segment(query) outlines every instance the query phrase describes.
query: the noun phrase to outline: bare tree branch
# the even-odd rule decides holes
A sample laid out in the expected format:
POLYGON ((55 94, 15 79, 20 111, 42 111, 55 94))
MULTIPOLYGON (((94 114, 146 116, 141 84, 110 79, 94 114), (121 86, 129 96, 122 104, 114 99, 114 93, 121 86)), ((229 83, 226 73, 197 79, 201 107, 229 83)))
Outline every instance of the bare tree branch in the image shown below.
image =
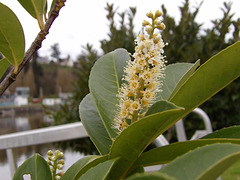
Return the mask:
POLYGON ((49 30, 52 24, 57 17, 58 17, 60 9, 63 7, 66 0, 56 0, 56 1, 52 7, 48 18, 45 24, 45 25, 44 29, 40 31, 28 50, 25 53, 22 63, 19 65, 17 73, 14 73, 14 67, 12 66, 11 65, 10 70, 3 80, 0 85, 0 96, 4 93, 7 88, 16 80, 16 78, 23 68, 29 63, 32 58, 33 54, 42 46, 42 42, 46 37, 46 36, 49 32, 49 30))

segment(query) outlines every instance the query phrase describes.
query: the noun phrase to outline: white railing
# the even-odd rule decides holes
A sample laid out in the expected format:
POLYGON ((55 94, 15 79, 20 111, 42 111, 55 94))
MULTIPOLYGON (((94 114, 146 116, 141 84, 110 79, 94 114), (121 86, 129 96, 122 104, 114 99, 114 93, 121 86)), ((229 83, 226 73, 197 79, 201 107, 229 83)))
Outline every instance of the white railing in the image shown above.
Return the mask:
POLYGON ((22 147, 32 145, 42 144, 61 141, 73 139, 83 138, 88 137, 88 136, 81 122, 77 122, 75 123, 61 125, 33 130, 24 131, 20 132, 12 133, 0 136, 0 150, 6 150, 7 158, 10 169, 11 176, 13 177, 17 167, 16 165, 16 161, 13 154, 12 148, 22 147))
MULTIPOLYGON (((73 123, 51 127, 44 128, 13 133, 8 134, 4 135, 0 135, 0 150, 6 150, 7 157, 10 168, 11 176, 13 176, 15 172, 17 167, 16 165, 16 161, 14 157, 12 149, 14 148, 35 145, 48 143, 61 141, 75 139, 88 137, 88 136, 81 122, 73 123)), ((206 129, 201 131, 201 136, 212 132, 212 128, 210 120, 206 113, 197 107, 193 112, 199 114, 204 123, 206 129)), ((183 121, 181 119, 176 125, 178 141, 186 140, 185 130, 183 125, 183 121)), ((157 146, 161 146, 169 144, 163 135, 160 135, 154 142, 157 146)), ((194 138, 195 139, 200 137, 199 133, 200 131, 196 131, 194 138)))
MULTIPOLYGON (((203 122, 205 126, 205 129, 203 130, 197 130, 193 136, 192 136, 191 140, 198 139, 212 132, 213 132, 211 123, 210 119, 206 113, 201 109, 199 108, 197 108, 193 110, 192 113, 196 113, 200 117, 203 122)), ((185 130, 183 120, 181 119, 175 124, 176 128, 177 137, 178 141, 186 141, 187 139, 185 130)), ((162 146, 170 144, 169 143, 163 135, 160 135, 154 142, 157 147, 162 146)))

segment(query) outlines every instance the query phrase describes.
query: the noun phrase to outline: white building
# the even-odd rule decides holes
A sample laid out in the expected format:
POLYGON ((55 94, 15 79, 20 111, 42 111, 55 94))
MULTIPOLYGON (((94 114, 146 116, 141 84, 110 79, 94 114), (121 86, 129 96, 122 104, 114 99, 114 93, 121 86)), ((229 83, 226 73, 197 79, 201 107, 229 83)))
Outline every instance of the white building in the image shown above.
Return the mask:
POLYGON ((16 96, 14 99, 14 104, 15 106, 19 106, 28 105, 28 98, 24 96, 16 96))
POLYGON ((30 91, 30 88, 28 87, 17 87, 15 91, 14 105, 17 106, 29 105, 28 104, 28 99, 30 91))
POLYGON ((42 102, 43 105, 50 106, 61 104, 61 99, 59 98, 44 98, 42 102))

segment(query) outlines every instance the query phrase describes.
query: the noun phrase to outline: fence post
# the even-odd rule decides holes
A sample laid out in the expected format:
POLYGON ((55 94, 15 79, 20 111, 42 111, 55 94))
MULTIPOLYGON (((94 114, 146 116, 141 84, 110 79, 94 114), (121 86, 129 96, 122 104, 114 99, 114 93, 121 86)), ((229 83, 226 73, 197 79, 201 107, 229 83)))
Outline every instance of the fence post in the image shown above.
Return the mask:
POLYGON ((15 157, 12 149, 6 149, 6 153, 9 167, 10 167, 10 171, 11 177, 13 177, 15 172, 17 168, 15 157))

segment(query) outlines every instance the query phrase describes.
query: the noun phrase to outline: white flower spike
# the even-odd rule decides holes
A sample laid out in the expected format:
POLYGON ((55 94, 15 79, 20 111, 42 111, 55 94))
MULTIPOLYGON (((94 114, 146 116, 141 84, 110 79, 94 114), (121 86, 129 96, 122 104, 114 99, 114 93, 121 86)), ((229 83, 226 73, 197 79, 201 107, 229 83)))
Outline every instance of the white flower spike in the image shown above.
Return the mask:
POLYGON ((163 49, 165 45, 163 41, 159 30, 163 30, 165 26, 159 17, 163 14, 158 10, 154 14, 150 11, 147 16, 152 19, 152 24, 144 19, 143 24, 144 30, 137 36, 136 41, 135 53, 131 56, 134 58, 134 61, 129 60, 127 67, 124 70, 125 74, 123 78, 124 82, 121 87, 117 96, 119 99, 119 108, 114 120, 114 128, 118 130, 119 133, 128 126, 139 119, 144 116, 146 112, 149 108, 155 101, 157 92, 161 91, 161 82, 164 77, 165 63, 166 62, 163 55, 164 50, 163 49))

